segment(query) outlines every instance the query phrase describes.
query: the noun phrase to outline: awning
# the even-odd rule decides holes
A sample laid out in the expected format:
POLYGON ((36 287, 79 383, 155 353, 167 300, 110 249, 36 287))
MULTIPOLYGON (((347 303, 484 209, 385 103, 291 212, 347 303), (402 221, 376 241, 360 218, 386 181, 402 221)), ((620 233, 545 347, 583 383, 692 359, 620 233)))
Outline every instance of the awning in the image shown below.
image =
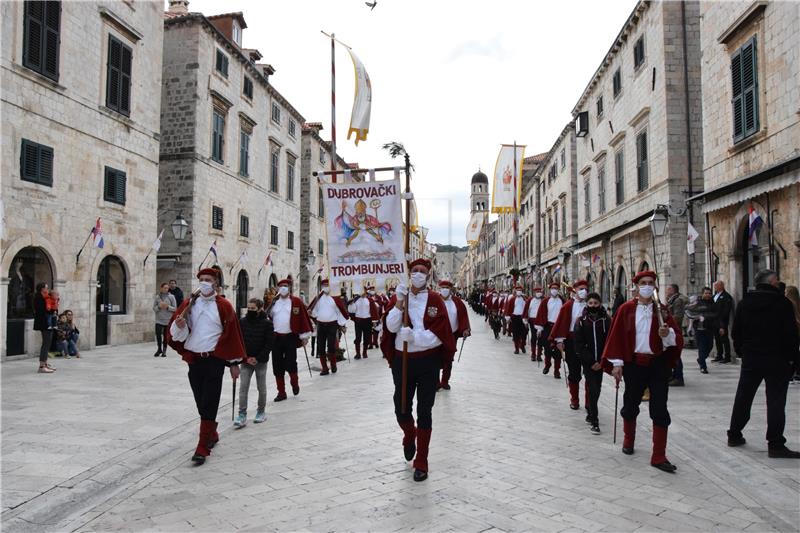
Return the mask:
POLYGON ((611 241, 615 241, 620 239, 630 234, 641 230, 645 228, 650 229, 649 218, 648 218, 621 231, 622 232, 612 234, 610 238, 611 241))
POLYGON ((603 243, 602 239, 596 241, 589 244, 583 246, 575 250, 574 253, 575 255, 582 254, 589 251, 594 249, 601 248, 603 243))
POLYGON ((731 192, 720 197, 710 200, 702 205, 702 209, 703 213, 708 213, 741 203, 759 196, 763 194, 771 192, 800 183, 800 170, 777 176, 769 180, 747 186, 731 192))

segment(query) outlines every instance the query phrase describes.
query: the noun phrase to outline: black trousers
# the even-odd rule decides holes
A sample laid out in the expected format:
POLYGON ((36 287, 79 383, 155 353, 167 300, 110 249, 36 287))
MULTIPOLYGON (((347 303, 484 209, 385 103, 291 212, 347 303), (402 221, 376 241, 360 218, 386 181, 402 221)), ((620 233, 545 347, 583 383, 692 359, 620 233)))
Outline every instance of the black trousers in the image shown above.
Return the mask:
POLYGON ((213 356, 205 358, 196 357, 194 362, 189 365, 188 377, 195 401, 199 416, 203 420, 215 421, 217 416, 224 372, 226 366, 224 361, 213 356))
POLYGON ((602 369, 596 371, 591 369, 591 365, 583 365, 584 377, 585 375, 589 396, 589 400, 586 406, 588 412, 589 420, 596 424, 598 423, 598 404, 602 383, 604 373, 602 369))
POLYGON ((729 331, 726 327, 726 335, 719 335, 719 329, 715 329, 714 337, 716 352, 717 357, 721 357, 725 359, 731 359, 731 347, 729 333, 728 335, 729 331))
POLYGON ((561 360, 561 352, 552 344, 548 340, 553 327, 555 323, 547 322, 543 328, 541 336, 542 341, 544 344, 545 355, 551 357, 555 359, 561 360))
POLYGON ((355 344, 359 346, 362 342, 362 337, 364 345, 371 344, 372 328, 372 322, 370 318, 354 318, 355 330, 355 344))
POLYGON ((53 339, 53 330, 44 329, 40 331, 42 339, 42 342, 40 350, 39 359, 40 363, 46 363, 48 359, 49 351, 51 343, 53 339))
POLYGON ((407 395, 407 413, 403 413, 401 405, 402 377, 402 356, 395 355, 392 365, 392 372, 394 384, 394 402, 396 418, 400 423, 412 420, 411 411, 415 394, 417 398, 416 412, 417 416, 417 427, 421 429, 432 429, 432 410, 435 399, 441 365, 441 359, 438 355, 418 358, 408 357, 407 395))
POLYGON ((567 378, 570 383, 580 383, 582 376, 582 366, 579 357, 575 351, 573 339, 569 338, 564 340, 565 360, 568 370, 568 374, 567 378))
POLYGON ((669 388, 668 383, 671 377, 671 371, 665 357, 656 357, 649 366, 643 366, 632 363, 625 363, 623 370, 623 377, 625 385, 621 415, 623 419, 634 420, 639 415, 642 398, 645 388, 650 388, 649 414, 655 426, 668 427, 671 421, 667 408, 668 392, 669 388))
POLYGON ((317 322, 317 355, 321 357, 327 355, 331 355, 335 354, 337 341, 338 326, 338 322, 317 322))
POLYGON ((788 368, 776 368, 754 362, 745 355, 742 361, 742 365, 731 417, 729 435, 737 437, 742 435, 742 431, 749 421, 752 404, 756 393, 762 381, 765 382, 767 406, 767 428, 766 437, 769 447, 779 447, 785 444, 786 440, 784 436, 785 420, 785 408, 789 379, 791 373, 788 368))
POLYGON ((159 351, 166 351, 167 347, 165 335, 167 325, 155 324, 155 333, 157 345, 159 351))
POLYGON ((277 377, 282 377, 286 373, 298 373, 297 360, 297 334, 279 335, 275 334, 272 355, 272 360, 273 374, 277 377))
POLYGON ((512 315, 510 320, 511 322, 511 329, 514 340, 524 342, 526 338, 527 332, 527 328, 523 320, 522 316, 518 315, 512 315))

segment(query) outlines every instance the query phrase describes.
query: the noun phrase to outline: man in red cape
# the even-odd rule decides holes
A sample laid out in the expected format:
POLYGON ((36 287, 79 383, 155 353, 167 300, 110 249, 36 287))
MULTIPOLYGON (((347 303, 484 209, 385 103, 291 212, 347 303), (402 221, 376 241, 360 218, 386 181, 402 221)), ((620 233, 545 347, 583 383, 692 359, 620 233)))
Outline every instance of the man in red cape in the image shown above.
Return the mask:
POLYGON ((629 455, 634 453, 636 422, 645 388, 650 390, 649 412, 653 423, 653 442, 651 465, 663 471, 673 473, 677 468, 666 458, 667 431, 671 421, 667 406, 668 392, 672 369, 680 357, 683 345, 682 331, 669 314, 666 306, 660 304, 657 310, 653 298, 657 277, 654 271, 643 271, 634 276, 633 281, 638 289, 638 297, 621 305, 615 314, 602 356, 602 363, 606 371, 610 370, 617 383, 624 378, 625 386, 621 414, 624 424, 623 453, 629 455), (660 310, 664 325, 660 326, 658 318, 660 310))
POLYGON ((348 306, 348 310, 354 323, 355 331, 355 339, 354 343, 356 351, 355 359, 368 358, 367 350, 372 340, 373 323, 380 320, 380 315, 378 306, 369 294, 371 287, 368 283, 363 285, 363 294, 355 296, 348 306), (363 344, 363 353, 360 349, 363 344))
POLYGON ((534 321, 535 327, 540 336, 544 340, 545 366, 543 370, 543 374, 548 374, 551 366, 551 359, 554 360, 554 379, 560 379, 561 355, 547 340, 564 302, 558 292, 559 286, 558 282, 552 282, 549 286, 550 295, 542 301, 538 309, 537 315, 534 321))
POLYGON ((274 400, 278 402, 287 399, 285 388, 285 373, 289 374, 291 387, 295 396, 300 393, 297 359, 297 349, 306 345, 312 333, 311 322, 305 305, 301 299, 290 294, 292 282, 289 278, 278 282, 278 295, 274 298, 269 311, 270 317, 273 322, 275 336, 272 355, 273 371, 278 389, 278 393, 274 400))
MULTIPOLYGON (((447 310, 449 322, 453 333, 455 343, 460 338, 465 338, 471 336, 471 330, 466 306, 461 298, 453 294, 453 284, 448 280, 441 280, 439 283, 439 293, 444 301, 447 310)), ((451 376, 453 360, 449 360, 444 362, 437 390, 441 389, 450 390, 449 380, 451 376)))
POLYGON ((198 465, 202 465, 219 439, 216 420, 220 399, 224 370, 227 365, 234 380, 239 376, 239 364, 246 356, 239 320, 233 307, 227 299, 217 296, 218 274, 216 270, 208 268, 199 271, 197 275, 200 287, 176 309, 167 328, 167 342, 189 366, 188 376, 200 419, 199 441, 192 459, 198 465))
MULTIPOLYGON (((565 360, 568 370, 568 385, 570 396, 570 408, 574 410, 579 409, 579 386, 582 376, 582 367, 574 346, 573 333, 577 322, 586 306, 586 301, 588 283, 584 280, 579 280, 574 283, 572 288, 575 292, 575 297, 568 300, 561 308, 557 319, 547 340, 556 346, 559 352, 565 354, 565 360)), ((588 388, 585 394, 588 400, 588 388)))
POLYGON ((426 289, 431 267, 430 260, 418 259, 410 263, 411 288, 401 285, 397 287, 395 299, 391 301, 384 317, 384 332, 381 339, 381 349, 392 370, 394 385, 394 400, 396 419, 404 434, 402 443, 406 460, 414 460, 414 481, 424 481, 428 476, 428 452, 432 429, 432 413, 440 370, 445 362, 452 361, 456 347, 445 304, 440 295, 426 289), (406 412, 402 408, 402 358, 404 341, 407 345, 407 363, 406 412), (411 405, 415 395, 417 400, 417 427, 411 414, 411 405), (403 316, 407 305, 409 326, 403 326, 403 316))
POLYGON ((533 287, 533 295, 526 301, 523 313, 523 317, 527 322, 530 330, 531 338, 531 361, 542 361, 542 353, 546 338, 540 338, 539 332, 535 326, 535 320, 540 306, 542 302, 543 292, 541 285, 533 287))
POLYGON ((345 328, 349 316, 343 299, 338 296, 331 296, 329 280, 324 278, 321 282, 321 292, 311 302, 308 307, 308 312, 315 322, 317 331, 317 354, 320 360, 322 368, 320 375, 327 375, 331 372, 336 373, 337 369, 336 349, 338 345, 338 333, 340 328, 345 328), (330 371, 327 364, 326 359, 330 360, 330 371))
POLYGON ((527 329, 524 322, 524 312, 526 301, 523 291, 523 286, 518 284, 514 286, 513 291, 506 300, 504 307, 503 312, 512 334, 515 349, 514 354, 525 353, 525 349, 527 329))

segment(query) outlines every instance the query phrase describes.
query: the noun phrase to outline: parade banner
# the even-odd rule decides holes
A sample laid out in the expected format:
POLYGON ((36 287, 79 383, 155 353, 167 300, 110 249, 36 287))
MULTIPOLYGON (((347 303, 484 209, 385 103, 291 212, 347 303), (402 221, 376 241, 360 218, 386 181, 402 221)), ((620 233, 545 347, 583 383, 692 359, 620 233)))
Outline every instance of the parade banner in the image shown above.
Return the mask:
POLYGON ((386 277, 401 278, 405 275, 404 237, 401 220, 401 190, 400 180, 359 183, 322 183, 325 207, 330 278, 331 284, 386 277))
POLYGON ((478 241, 483 224, 484 218, 484 213, 473 213, 466 229, 466 240, 469 245, 478 241))
POLYGON ((522 171, 525 146, 521 145, 502 145, 497 159, 494 176, 491 213, 514 213, 519 211, 522 171))
POLYGON ((358 145, 359 141, 366 141, 369 130, 370 117, 371 113, 372 88, 369 76, 364 66, 355 54, 348 48, 349 53, 353 62, 355 73, 356 86, 349 130, 347 139, 349 140, 352 134, 355 133, 355 144, 358 145))

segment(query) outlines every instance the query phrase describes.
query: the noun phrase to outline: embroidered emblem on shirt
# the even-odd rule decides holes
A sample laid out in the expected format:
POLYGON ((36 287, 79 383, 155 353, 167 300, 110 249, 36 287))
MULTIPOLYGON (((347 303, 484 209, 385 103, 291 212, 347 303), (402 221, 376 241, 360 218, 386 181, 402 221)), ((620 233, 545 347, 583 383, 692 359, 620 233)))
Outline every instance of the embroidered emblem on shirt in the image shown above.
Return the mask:
POLYGON ((292 314, 297 315, 299 315, 299 307, 293 307, 292 310, 292 314))
POLYGON ((437 316, 438 312, 438 308, 434 306, 429 306, 427 309, 427 315, 432 318, 437 316))

